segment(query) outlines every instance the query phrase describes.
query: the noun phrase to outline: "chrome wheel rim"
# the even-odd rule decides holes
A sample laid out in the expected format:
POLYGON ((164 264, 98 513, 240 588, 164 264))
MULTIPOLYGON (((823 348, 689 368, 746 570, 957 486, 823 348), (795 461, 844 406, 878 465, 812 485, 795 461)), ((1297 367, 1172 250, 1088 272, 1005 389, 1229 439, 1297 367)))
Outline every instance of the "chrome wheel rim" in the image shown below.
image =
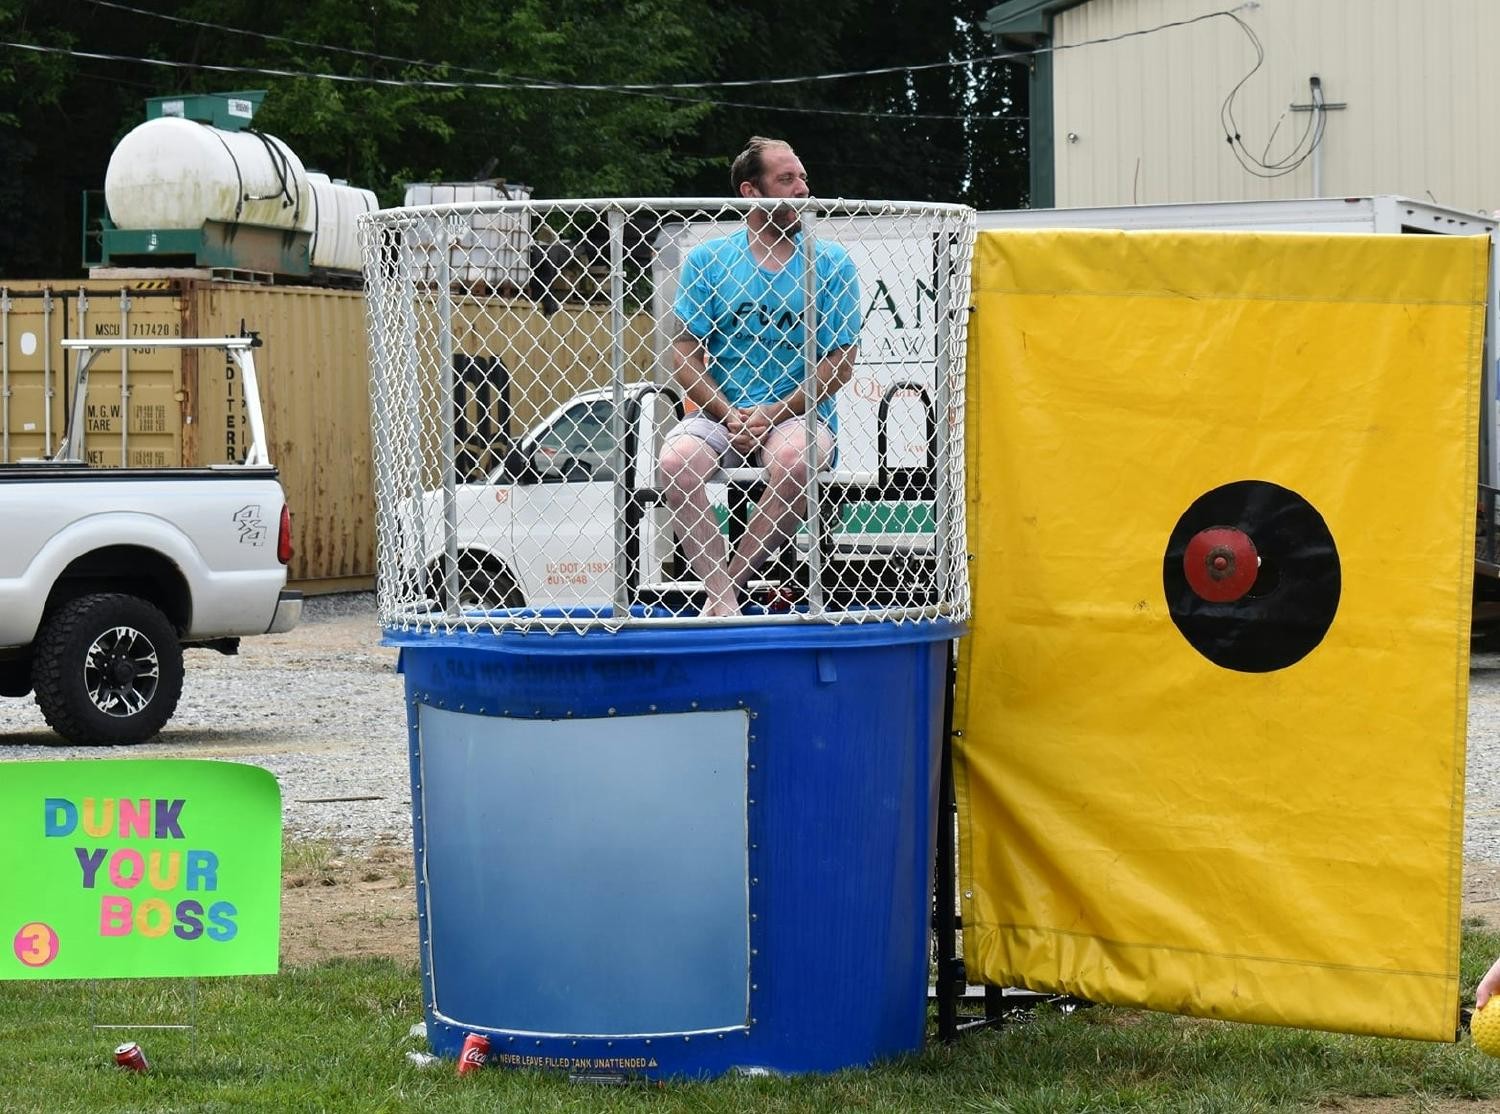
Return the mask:
POLYGON ((147 707, 155 695, 160 682, 160 664, 156 648, 147 636, 130 626, 115 626, 101 633, 91 644, 86 652, 83 670, 85 689, 92 704, 103 714, 117 718, 125 718, 139 713, 147 707))

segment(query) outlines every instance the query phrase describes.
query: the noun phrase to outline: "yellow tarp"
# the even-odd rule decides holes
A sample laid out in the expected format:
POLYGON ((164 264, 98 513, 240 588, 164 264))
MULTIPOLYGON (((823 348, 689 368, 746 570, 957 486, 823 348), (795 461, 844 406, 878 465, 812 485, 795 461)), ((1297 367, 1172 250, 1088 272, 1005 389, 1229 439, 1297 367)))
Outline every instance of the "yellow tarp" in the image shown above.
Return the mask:
POLYGON ((1468 622, 1474 549, 1477 413, 1488 256, 1485 238, 1070 232, 981 232, 976 254, 969 385, 970 537, 975 610, 960 680, 958 775, 965 956, 971 977, 1173 1012, 1304 1027, 1451 1041, 1457 1021, 1468 622), (1340 581, 1336 612, 1321 641, 1295 664, 1256 673, 1217 665, 1191 646, 1168 615, 1163 556, 1179 519, 1204 493, 1249 479, 1291 490, 1319 512, 1336 547, 1340 581))

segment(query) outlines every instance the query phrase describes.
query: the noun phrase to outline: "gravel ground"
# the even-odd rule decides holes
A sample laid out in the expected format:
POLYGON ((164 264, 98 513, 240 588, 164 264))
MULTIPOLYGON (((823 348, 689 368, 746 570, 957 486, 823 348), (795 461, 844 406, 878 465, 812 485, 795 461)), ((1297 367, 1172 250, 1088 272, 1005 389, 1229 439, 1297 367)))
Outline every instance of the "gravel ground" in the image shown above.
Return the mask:
POLYGON ((396 650, 380 646, 373 593, 309 597, 299 627, 285 634, 243 639, 239 656, 227 657, 208 650, 188 650, 183 694, 175 715, 156 741, 132 747, 76 747, 59 745, 32 700, 0 700, 0 760, 161 756, 232 759, 266 767, 280 780, 285 828, 288 836, 325 838, 344 848, 410 840, 410 801, 402 679, 394 672, 396 650))
POLYGON ((1467 776, 1465 794, 1465 853, 1468 858, 1500 868, 1500 653, 1476 653, 1471 657, 1467 741, 1467 776))
MULTIPOLYGON (((0 761, 157 755, 226 758, 263 766, 275 773, 282 787, 285 829, 290 836, 325 838, 348 848, 410 840, 410 803, 402 680, 394 671, 395 650, 380 646, 373 593, 310 597, 300 626, 290 633, 243 640, 240 656, 232 658, 201 650, 189 651, 184 692, 176 715, 157 741, 129 748, 81 748, 58 745, 31 700, 0 700, 0 761)), ((1474 880, 1500 878, 1500 653, 1476 653, 1471 662, 1465 848, 1474 880)))

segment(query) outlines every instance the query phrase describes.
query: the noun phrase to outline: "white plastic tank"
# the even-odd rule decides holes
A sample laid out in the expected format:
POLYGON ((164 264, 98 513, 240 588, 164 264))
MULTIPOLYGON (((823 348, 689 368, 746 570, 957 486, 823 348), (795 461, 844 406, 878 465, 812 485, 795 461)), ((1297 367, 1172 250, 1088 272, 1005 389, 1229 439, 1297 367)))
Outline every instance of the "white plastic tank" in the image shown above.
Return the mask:
MULTIPOLYGON (((532 238, 529 212, 459 212, 463 223, 449 243, 451 280, 462 287, 480 287, 497 292, 515 293, 524 290, 531 274, 529 261, 532 238)), ((525 184, 496 181, 464 183, 411 183, 406 187, 405 206, 455 205, 469 206, 483 203, 528 200, 532 191, 525 184)), ((426 250, 420 280, 436 282, 439 247, 431 240, 432 232, 423 225, 414 230, 419 244, 426 250)))
POLYGON ((363 262, 357 237, 356 220, 359 215, 380 208, 374 191, 354 187, 341 180, 332 180, 324 173, 309 170, 306 175, 310 189, 313 214, 313 237, 311 245, 311 265, 318 269, 359 271, 363 262))
POLYGON ((197 229, 209 220, 312 231, 313 214, 307 176, 301 160, 286 144, 270 135, 251 131, 226 131, 178 117, 162 117, 146 121, 129 132, 113 150, 105 176, 105 195, 111 221, 120 229, 197 229))

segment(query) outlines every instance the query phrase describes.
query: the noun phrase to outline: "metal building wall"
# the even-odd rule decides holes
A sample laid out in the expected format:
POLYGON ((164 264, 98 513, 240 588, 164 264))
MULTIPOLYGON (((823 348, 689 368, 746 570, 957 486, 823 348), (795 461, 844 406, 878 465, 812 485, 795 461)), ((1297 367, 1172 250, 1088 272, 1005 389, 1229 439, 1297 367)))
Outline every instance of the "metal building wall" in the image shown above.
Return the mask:
MULTIPOLYGON (((1288 108, 1311 101, 1309 75, 1319 74, 1327 102, 1346 102, 1347 108, 1329 112, 1321 148, 1321 196, 1399 193, 1465 209, 1500 208, 1500 147, 1485 138, 1495 125, 1489 110, 1493 47, 1500 44, 1500 5, 1490 0, 1265 0, 1235 13, 1261 39, 1266 58, 1235 97, 1235 114, 1245 146, 1267 163, 1291 153, 1312 117, 1288 108)), ((1259 177, 1242 168, 1227 145, 1220 121, 1221 105, 1257 60, 1251 41, 1214 0, 1089 0, 1054 17, 1054 101, 1056 204, 1062 206, 1314 197, 1314 155, 1283 177, 1259 177), (1097 45, 1078 44, 1205 16, 1193 23, 1097 45)))

